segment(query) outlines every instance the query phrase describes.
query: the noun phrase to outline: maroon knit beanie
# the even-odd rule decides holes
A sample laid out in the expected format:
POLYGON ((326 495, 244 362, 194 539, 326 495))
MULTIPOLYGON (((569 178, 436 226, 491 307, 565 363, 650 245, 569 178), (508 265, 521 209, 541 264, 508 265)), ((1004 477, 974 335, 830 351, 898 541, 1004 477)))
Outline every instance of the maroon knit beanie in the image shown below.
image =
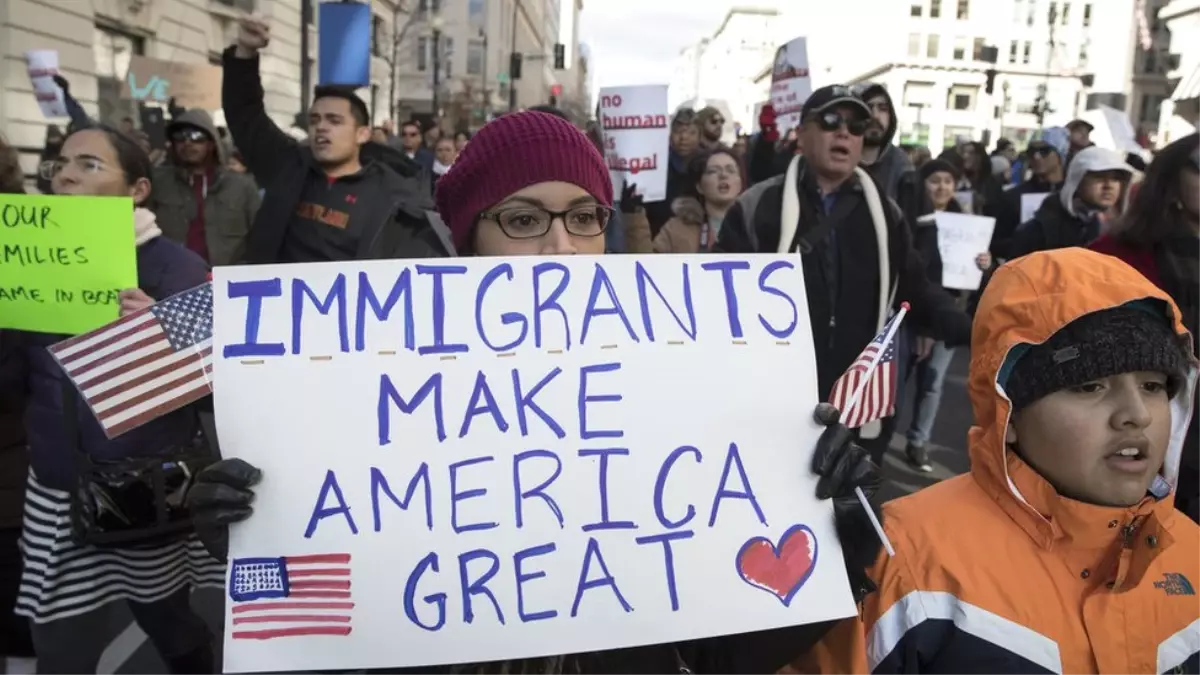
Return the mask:
POLYGON ((487 124, 474 135, 447 173, 437 181, 435 199, 438 211, 452 232, 455 248, 462 250, 480 213, 523 188, 542 182, 559 181, 578 185, 605 206, 612 206, 612 184, 606 164, 598 151, 586 135, 564 119, 542 112, 524 111, 503 116, 487 124))

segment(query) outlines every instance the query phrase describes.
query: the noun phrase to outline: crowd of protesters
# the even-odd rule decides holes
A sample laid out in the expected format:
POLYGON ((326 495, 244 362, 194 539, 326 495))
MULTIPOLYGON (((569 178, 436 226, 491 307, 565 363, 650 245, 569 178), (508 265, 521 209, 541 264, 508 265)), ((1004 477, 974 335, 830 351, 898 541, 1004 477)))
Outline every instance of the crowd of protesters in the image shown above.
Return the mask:
MULTIPOLYGON (((898 123, 890 93, 880 85, 822 87, 806 99, 798 125, 781 133, 769 104, 752 133, 723 144, 726 121, 716 108, 678 110, 671 120, 665 199, 647 203, 634 181, 613 185, 594 124, 582 130, 549 105, 501 116, 475 132, 450 133, 414 122, 373 124, 367 107, 351 88, 316 87, 304 140, 278 127, 265 111, 258 55, 271 38, 268 24, 247 19, 222 58, 225 132, 203 111, 171 108, 166 147, 156 153, 128 119, 118 129, 90 120, 67 93, 73 119, 66 132, 50 126, 36 190, 52 194, 132 197, 139 286, 120 293, 125 314, 205 282, 212 266, 434 257, 649 253, 792 253, 801 256, 821 401, 903 302, 912 308, 898 341, 900 391, 912 390, 910 426, 896 429, 899 414, 850 433, 827 405, 810 412, 827 428, 813 455, 819 499, 831 499, 859 618, 762 632, 593 653, 437 668, 438 672, 580 673, 689 672, 1200 672, 1200 465, 1194 395, 1200 298, 1200 136, 1172 142, 1148 163, 1092 144, 1086 121, 1044 130, 1022 150, 1003 138, 991 149, 966 138, 941 152, 894 143, 898 123), (886 555, 855 490, 874 498, 883 479, 878 468, 896 433, 905 439, 904 459, 918 472, 934 469, 927 451, 953 354, 970 349, 970 473, 874 508, 898 553, 886 555), (937 224, 941 211, 994 217, 992 244, 973 259, 984 278, 979 292, 943 288, 937 224), (1023 196, 1048 194, 1030 218, 1022 218, 1023 196)), ((202 401, 110 441, 71 391, 46 348, 68 337, 3 330, 0 341, 0 655, 36 656, 38 672, 94 672, 109 638, 102 624, 108 604, 125 601, 172 673, 215 673, 214 635, 188 604, 192 588, 223 585, 228 526, 250 517, 260 470, 236 458, 212 461, 179 489, 191 525, 174 534, 102 544, 81 535, 76 513, 76 454, 104 460, 157 457, 180 446, 213 450, 210 401, 202 401)), ((0 141, 0 193, 27 189, 13 149, 0 141)))

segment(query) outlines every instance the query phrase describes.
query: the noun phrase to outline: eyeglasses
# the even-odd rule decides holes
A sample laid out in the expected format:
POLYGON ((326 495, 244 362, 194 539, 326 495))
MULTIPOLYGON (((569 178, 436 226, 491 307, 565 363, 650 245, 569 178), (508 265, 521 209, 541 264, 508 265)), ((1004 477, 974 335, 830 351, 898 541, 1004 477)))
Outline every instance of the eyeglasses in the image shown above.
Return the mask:
POLYGON ((108 169, 106 164, 96 159, 84 157, 78 157, 72 160, 63 159, 49 160, 42 162, 39 166, 39 176, 47 180, 52 179, 64 170, 69 163, 73 163, 80 173, 102 173, 108 169))
POLYGON ((838 111, 828 111, 821 113, 817 113, 811 116, 810 120, 815 120, 823 131, 835 133, 843 124, 852 136, 863 136, 869 124, 868 120, 855 117, 849 117, 838 111))
POLYGON ((568 233, 583 237, 592 237, 602 235, 614 211, 610 208, 598 205, 578 206, 567 211, 551 211, 530 206, 521 206, 480 213, 480 220, 492 220, 498 224, 505 235, 513 239, 528 239, 540 237, 548 233, 554 220, 561 218, 568 233))
POLYGON ((171 135, 172 141, 178 143, 186 142, 201 143, 208 140, 207 134, 198 129, 180 129, 175 131, 171 135))
POLYGON ((711 119, 711 122, 716 125, 721 126, 725 125, 725 120, 720 117, 716 117, 711 119))

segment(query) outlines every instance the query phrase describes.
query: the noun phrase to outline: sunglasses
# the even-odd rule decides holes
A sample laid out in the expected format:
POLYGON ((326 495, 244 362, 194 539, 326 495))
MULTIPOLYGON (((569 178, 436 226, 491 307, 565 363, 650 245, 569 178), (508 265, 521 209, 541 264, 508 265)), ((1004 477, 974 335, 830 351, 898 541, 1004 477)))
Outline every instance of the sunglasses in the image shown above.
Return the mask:
POLYGON ((1053 148, 1046 146, 1039 146, 1030 149, 1030 152, 1034 155, 1041 157, 1047 156, 1054 152, 1053 148))
POLYGON ((208 140, 208 136, 202 131, 198 129, 181 129, 174 131, 171 135, 172 141, 181 143, 186 141, 196 143, 200 143, 208 140))
POLYGON ((844 125, 849 133, 854 136, 862 136, 865 132, 869 125, 869 120, 845 115, 838 111, 829 111, 821 113, 817 113, 811 116, 810 120, 815 120, 823 132, 834 132, 844 125))

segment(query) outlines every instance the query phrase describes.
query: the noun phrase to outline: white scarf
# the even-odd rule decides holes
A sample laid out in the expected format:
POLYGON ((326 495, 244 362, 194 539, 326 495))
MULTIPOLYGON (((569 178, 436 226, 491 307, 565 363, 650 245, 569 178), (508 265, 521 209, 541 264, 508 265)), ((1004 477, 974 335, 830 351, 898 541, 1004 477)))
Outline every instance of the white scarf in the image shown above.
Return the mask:
POLYGON ((451 169, 452 165, 446 165, 435 159, 433 163, 433 173, 438 176, 443 175, 451 169))
POLYGON ((156 225, 156 217, 153 211, 139 207, 134 209, 134 223, 135 245, 140 246, 161 235, 163 231, 156 225))

